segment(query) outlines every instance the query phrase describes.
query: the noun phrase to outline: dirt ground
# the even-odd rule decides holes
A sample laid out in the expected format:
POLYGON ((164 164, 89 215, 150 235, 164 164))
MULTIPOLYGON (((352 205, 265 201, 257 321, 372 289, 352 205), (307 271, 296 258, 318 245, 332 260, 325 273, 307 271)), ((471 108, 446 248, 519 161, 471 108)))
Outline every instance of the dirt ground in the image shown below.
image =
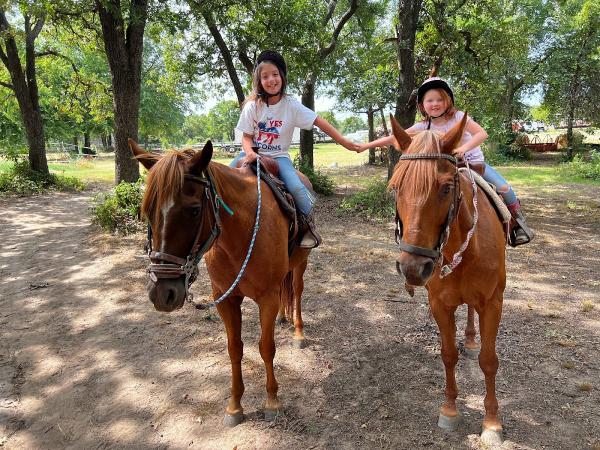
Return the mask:
MULTIPOLYGON (((262 419, 265 379, 262 361, 258 352, 258 317, 256 305, 248 299, 243 303, 245 355, 243 363, 246 391, 243 400, 247 421, 230 430, 221 424, 230 388, 230 368, 223 327, 214 310, 200 311, 188 306, 170 315, 156 312, 146 296, 142 234, 124 239, 99 233, 89 222, 88 207, 92 194, 56 194, 0 201, 0 447, 11 449, 261 449, 480 448, 479 435, 483 411, 484 382, 477 363, 461 355, 457 371, 462 424, 457 432, 446 433, 436 427, 438 409, 443 398, 444 379, 436 325, 430 318, 423 288, 410 300, 394 267, 395 251, 392 223, 375 223, 337 210, 344 187, 334 197, 320 199, 318 217, 325 244, 313 252, 305 278, 304 315, 308 348, 295 349, 288 326, 277 327, 276 373, 285 414, 270 424, 262 419)), ((497 387, 505 434, 504 449, 600 449, 600 200, 600 188, 575 185, 536 190, 519 189, 528 218, 538 237, 530 246, 507 250, 508 283, 498 345, 500 364, 497 387)), ((209 290, 204 267, 193 289, 197 299, 207 300, 209 290)), ((460 340, 467 309, 458 310, 460 340)))

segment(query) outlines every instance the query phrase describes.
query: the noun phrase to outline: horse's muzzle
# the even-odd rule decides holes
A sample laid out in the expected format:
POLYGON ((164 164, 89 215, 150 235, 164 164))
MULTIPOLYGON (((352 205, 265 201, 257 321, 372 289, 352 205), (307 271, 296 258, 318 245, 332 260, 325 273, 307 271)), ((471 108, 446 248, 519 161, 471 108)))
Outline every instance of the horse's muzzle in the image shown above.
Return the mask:
POLYGON ((404 275, 407 283, 414 286, 421 286, 425 285, 432 275, 435 267, 434 260, 431 258, 402 252, 396 261, 396 267, 398 272, 404 275))
POLYGON ((185 299, 185 277, 180 277, 178 278, 163 278, 156 281, 149 281, 147 287, 149 298, 152 302, 158 311, 169 312, 179 309, 183 306, 185 299))

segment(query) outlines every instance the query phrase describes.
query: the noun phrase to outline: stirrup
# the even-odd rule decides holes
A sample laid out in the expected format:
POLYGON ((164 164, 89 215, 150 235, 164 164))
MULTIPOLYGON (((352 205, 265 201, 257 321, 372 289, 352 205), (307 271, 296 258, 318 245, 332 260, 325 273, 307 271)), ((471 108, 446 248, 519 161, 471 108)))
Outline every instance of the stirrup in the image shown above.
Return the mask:
POLYGON ((303 236, 299 244, 299 247, 302 248, 306 249, 310 249, 318 247, 320 243, 320 239, 319 239, 312 233, 310 229, 308 229, 303 236))
POLYGON ((529 243, 535 237, 534 233, 527 225, 522 217, 515 217, 516 226, 510 231, 510 246, 515 247, 529 243))

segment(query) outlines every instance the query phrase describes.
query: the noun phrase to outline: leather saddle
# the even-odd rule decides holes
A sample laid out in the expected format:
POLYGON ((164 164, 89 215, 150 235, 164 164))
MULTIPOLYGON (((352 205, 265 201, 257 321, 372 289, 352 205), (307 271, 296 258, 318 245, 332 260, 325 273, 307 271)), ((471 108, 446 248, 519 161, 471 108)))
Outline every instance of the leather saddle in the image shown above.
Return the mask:
MULTIPOLYGON (((280 208, 288 218, 290 223, 289 229, 288 246, 288 253, 291 254, 298 244, 297 240, 299 228, 298 223, 298 217, 299 213, 296 207, 293 197, 286 187, 282 180, 278 176, 278 166, 272 158, 261 155, 261 178, 271 190, 280 208)), ((256 160, 248 165, 242 158, 237 165, 238 168, 247 167, 256 175, 257 169, 256 160)), ((308 189, 312 188, 308 179, 305 175, 299 172, 299 175, 302 182, 308 189)))

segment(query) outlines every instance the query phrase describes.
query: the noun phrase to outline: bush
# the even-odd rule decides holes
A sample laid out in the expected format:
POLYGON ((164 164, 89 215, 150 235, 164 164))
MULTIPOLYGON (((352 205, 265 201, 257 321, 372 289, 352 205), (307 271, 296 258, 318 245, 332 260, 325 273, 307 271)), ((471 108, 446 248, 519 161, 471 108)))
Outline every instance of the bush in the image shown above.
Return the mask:
POLYGON ((333 194, 335 187, 334 181, 328 176, 319 170, 315 170, 307 165, 300 161, 299 155, 294 158, 293 164, 298 170, 308 177, 312 185, 314 191, 320 194, 328 196, 333 194))
POLYGON ((562 174, 569 176, 573 176, 600 181, 600 151, 591 150, 588 160, 584 159, 582 155, 575 155, 572 161, 561 164, 560 170, 562 174))
POLYGON ((135 183, 122 182, 114 188, 108 193, 99 195, 95 197, 91 208, 92 222, 98 225, 105 230, 115 233, 119 233, 124 235, 143 230, 145 224, 140 219, 140 210, 143 193, 142 179, 141 178, 135 183))
POLYGON ((44 174, 31 169, 28 160, 19 157, 15 157, 13 167, 7 172, 0 174, 0 192, 15 194, 20 196, 24 196, 42 193, 49 190, 66 191, 82 191, 85 187, 84 183, 74 177, 69 177, 61 175, 49 174, 44 174))
POLYGON ((395 216, 395 205, 393 195, 387 188, 387 181, 383 180, 376 180, 369 183, 366 189, 344 199, 340 205, 340 209, 346 211, 351 211, 356 212, 366 217, 378 219, 389 220, 395 216))

